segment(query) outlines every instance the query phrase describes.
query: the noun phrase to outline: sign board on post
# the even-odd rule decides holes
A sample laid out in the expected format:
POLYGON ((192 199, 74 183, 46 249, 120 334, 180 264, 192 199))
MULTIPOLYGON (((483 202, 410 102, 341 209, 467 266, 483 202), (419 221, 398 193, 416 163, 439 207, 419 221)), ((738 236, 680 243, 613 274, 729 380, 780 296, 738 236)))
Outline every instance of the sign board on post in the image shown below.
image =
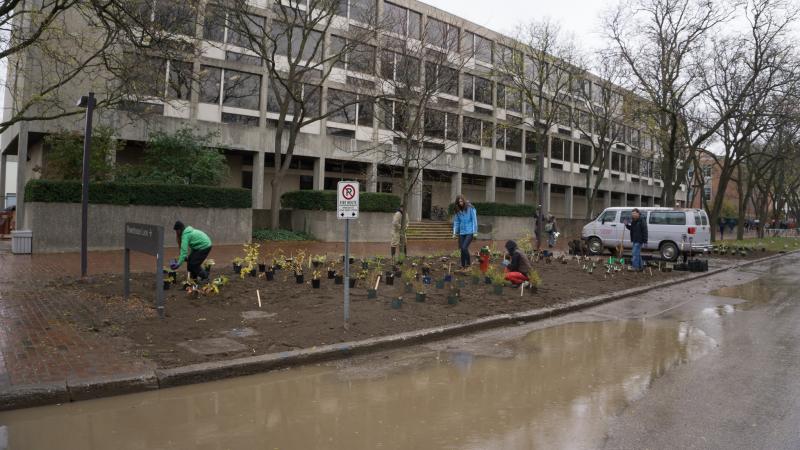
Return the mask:
POLYGON ((357 219, 359 214, 359 183, 354 181, 339 181, 337 189, 337 217, 340 219, 357 219))
POLYGON ((349 291, 350 265, 349 236, 350 226, 350 220, 357 219, 359 211, 359 183, 354 181, 339 181, 337 188, 337 217, 345 221, 345 238, 344 275, 344 325, 347 329, 349 321, 349 308, 350 304, 349 291))
POLYGON ((163 271, 162 273, 164 252, 164 230, 162 226, 134 223, 125 223, 125 232, 124 269, 124 297, 128 298, 130 291, 130 251, 132 250, 156 256, 156 306, 160 317, 164 318, 163 271))

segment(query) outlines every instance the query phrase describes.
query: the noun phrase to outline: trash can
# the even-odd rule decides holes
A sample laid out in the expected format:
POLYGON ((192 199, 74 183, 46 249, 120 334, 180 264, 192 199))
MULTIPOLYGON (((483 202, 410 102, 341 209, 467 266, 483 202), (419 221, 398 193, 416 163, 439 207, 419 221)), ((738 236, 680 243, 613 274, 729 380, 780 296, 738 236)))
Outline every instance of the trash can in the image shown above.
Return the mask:
POLYGON ((15 230, 11 232, 12 242, 12 254, 32 254, 32 230, 15 230))

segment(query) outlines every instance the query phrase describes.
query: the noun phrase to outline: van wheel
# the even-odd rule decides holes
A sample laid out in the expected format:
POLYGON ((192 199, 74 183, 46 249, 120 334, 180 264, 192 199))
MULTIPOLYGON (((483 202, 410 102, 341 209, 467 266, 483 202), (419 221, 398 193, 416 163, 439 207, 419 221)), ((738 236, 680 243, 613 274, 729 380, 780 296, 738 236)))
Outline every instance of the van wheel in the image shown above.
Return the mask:
POLYGON ((588 249, 591 255, 601 255, 604 249, 601 239, 597 237, 591 237, 588 241, 588 249))
POLYGON ((672 261, 676 261, 679 255, 679 251, 677 245, 672 242, 663 242, 659 248, 661 257, 663 260, 672 261))

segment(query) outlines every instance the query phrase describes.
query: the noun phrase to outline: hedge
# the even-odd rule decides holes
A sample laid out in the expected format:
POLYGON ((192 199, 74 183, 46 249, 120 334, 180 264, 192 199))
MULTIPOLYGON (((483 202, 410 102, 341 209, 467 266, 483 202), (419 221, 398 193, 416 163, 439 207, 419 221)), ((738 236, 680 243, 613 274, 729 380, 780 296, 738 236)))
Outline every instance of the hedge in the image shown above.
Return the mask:
MULTIPOLYGON (((517 204, 509 204, 489 202, 476 202, 471 204, 475 207, 477 215, 482 216, 497 216, 520 217, 534 217, 536 210, 533 205, 517 204)), ((454 213, 455 209, 455 204, 450 204, 448 210, 451 217, 454 213)))
MULTIPOLYGON (((251 191, 246 189, 213 187, 209 186, 148 184, 126 184, 110 182, 92 183, 89 190, 89 202, 96 204, 167 206, 207 208, 251 208, 251 191)), ((25 191, 25 201, 30 202, 61 203, 81 203, 81 181, 32 180, 27 183, 25 191)))
POLYGON ((315 240, 313 235, 303 232, 298 232, 287 230, 277 229, 279 230, 263 229, 258 229, 253 232, 252 236, 254 240, 265 241, 311 241, 315 240))
MULTIPOLYGON (((281 197, 281 204, 283 208, 299 209, 304 210, 311 210, 336 211, 337 192, 333 191, 302 190, 284 193, 281 197)), ((362 192, 359 197, 360 203, 359 208, 361 212, 395 212, 400 206, 401 201, 399 197, 395 195, 384 193, 372 193, 362 192)))

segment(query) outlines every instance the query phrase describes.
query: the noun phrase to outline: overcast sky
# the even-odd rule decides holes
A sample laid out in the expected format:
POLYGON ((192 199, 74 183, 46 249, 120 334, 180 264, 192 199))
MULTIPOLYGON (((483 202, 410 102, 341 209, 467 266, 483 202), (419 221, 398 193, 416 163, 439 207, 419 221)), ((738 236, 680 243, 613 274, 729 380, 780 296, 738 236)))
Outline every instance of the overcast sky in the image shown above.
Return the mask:
POLYGON ((588 50, 594 47, 598 38, 599 18, 603 12, 612 5, 616 4, 616 0, 429 0, 422 0, 426 3, 498 32, 510 34, 518 23, 529 21, 536 18, 549 17, 560 22, 565 31, 573 33, 583 50, 588 50))

